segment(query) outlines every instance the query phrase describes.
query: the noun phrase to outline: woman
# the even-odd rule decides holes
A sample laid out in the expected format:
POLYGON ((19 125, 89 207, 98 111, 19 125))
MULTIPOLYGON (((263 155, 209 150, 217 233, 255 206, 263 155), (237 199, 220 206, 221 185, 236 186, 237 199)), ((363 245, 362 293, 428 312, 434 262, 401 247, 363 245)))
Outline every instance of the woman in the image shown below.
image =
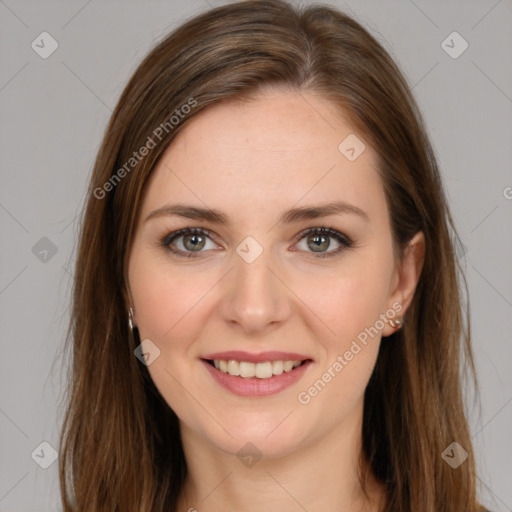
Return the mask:
POLYGON ((247 1, 215 8, 188 21, 160 42, 144 59, 125 88, 109 124, 94 167, 79 242, 73 312, 69 333, 73 358, 69 403, 62 431, 60 470, 63 510, 125 511, 330 510, 405 512, 481 512, 476 496, 475 469, 459 374, 461 360, 474 377, 469 325, 464 317, 454 242, 458 242, 436 161, 415 102, 402 75, 382 46, 353 19, 325 5, 297 9, 281 0, 247 1))

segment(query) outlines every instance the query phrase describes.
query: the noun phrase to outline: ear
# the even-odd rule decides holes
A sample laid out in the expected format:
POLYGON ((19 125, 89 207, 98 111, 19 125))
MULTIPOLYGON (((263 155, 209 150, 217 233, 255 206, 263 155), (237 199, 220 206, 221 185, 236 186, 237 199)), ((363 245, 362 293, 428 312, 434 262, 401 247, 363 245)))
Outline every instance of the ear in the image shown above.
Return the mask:
MULTIPOLYGON (((393 282, 390 295, 388 299, 388 309, 393 309, 397 311, 397 317, 404 316, 413 298, 416 287, 420 277, 424 262, 425 250, 425 240, 423 232, 419 231, 413 237, 405 249, 402 260, 398 263, 393 276, 393 282), (396 309, 396 302, 401 305, 401 310, 396 309), (391 307, 395 303, 395 308, 391 307)), ((398 329, 386 323, 382 333, 383 338, 392 334, 398 329)))

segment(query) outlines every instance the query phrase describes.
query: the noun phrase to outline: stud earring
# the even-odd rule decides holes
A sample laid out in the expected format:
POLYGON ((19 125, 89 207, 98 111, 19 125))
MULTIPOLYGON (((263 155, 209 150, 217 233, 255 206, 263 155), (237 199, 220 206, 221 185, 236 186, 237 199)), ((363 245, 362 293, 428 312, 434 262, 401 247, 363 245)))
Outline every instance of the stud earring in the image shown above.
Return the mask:
POLYGON ((402 327, 402 323, 403 323, 401 318, 395 318, 397 319, 393 319, 389 320, 389 324, 393 327, 399 329, 402 327))

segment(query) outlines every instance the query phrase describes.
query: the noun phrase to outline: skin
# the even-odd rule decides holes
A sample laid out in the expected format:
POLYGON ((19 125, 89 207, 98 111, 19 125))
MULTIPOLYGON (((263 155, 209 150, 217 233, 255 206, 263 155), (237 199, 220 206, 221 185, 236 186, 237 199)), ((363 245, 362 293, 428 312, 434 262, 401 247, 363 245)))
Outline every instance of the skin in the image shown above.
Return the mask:
MULTIPOLYGON (((388 322, 308 404, 298 402, 298 393, 308 390, 351 345, 358 335, 398 302, 403 316, 410 303, 420 274, 424 255, 424 235, 418 232, 401 262, 394 257, 388 210, 382 184, 376 170, 377 156, 362 135, 357 135, 367 147, 355 161, 349 161, 337 146, 353 131, 333 104, 317 94, 274 90, 261 93, 254 102, 216 105, 196 116, 182 131, 157 164, 146 187, 129 260, 128 278, 135 323, 143 340, 150 339, 161 353, 147 368, 157 388, 179 418, 189 474, 178 510, 220 511, 237 509, 246 511, 319 510, 378 510, 377 501, 384 488, 373 481, 369 502, 363 498, 356 474, 360 450, 364 390, 373 371, 380 343, 395 330, 388 322), (296 384, 270 397, 239 397, 218 386, 199 359, 205 354, 227 350, 243 350, 253 353, 276 350, 306 354, 314 361, 296 384), (280 213, 294 207, 312 206, 342 199, 366 211, 369 221, 348 213, 289 224, 276 223, 280 213), (158 243, 165 235, 185 227, 207 228, 216 237, 206 238, 196 258, 176 255, 158 243), (303 229, 326 226, 350 237, 355 245, 327 258, 319 258, 312 240, 296 238, 303 229), (165 204, 177 202, 221 210, 230 218, 230 226, 172 216, 145 217, 165 204), (247 236, 252 236, 264 250, 254 262, 248 264, 235 250, 247 236), (256 446, 263 458, 250 468, 243 464, 236 454, 248 441, 256 446)), ((176 248, 193 252, 194 244, 182 237, 173 241, 176 248)), ((340 246, 334 238, 328 238, 331 245, 321 250, 328 253, 340 246)))

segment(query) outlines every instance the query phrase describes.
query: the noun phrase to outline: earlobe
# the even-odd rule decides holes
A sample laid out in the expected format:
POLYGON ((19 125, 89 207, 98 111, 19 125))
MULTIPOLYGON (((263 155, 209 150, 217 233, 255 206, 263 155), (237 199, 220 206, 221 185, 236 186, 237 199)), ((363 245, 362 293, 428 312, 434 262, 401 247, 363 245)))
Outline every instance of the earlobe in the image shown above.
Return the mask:
MULTIPOLYGON (((402 317, 402 321, 398 328, 402 326, 405 320, 404 316, 414 296, 415 291, 420 278, 423 267, 425 254, 425 239, 423 231, 418 231, 412 238, 405 249, 402 260, 397 271, 394 290, 389 298, 388 308, 393 304, 399 303, 402 307, 400 314, 402 317)), ((390 321, 383 331, 383 336, 388 336, 397 330, 397 324, 393 325, 390 321)))

